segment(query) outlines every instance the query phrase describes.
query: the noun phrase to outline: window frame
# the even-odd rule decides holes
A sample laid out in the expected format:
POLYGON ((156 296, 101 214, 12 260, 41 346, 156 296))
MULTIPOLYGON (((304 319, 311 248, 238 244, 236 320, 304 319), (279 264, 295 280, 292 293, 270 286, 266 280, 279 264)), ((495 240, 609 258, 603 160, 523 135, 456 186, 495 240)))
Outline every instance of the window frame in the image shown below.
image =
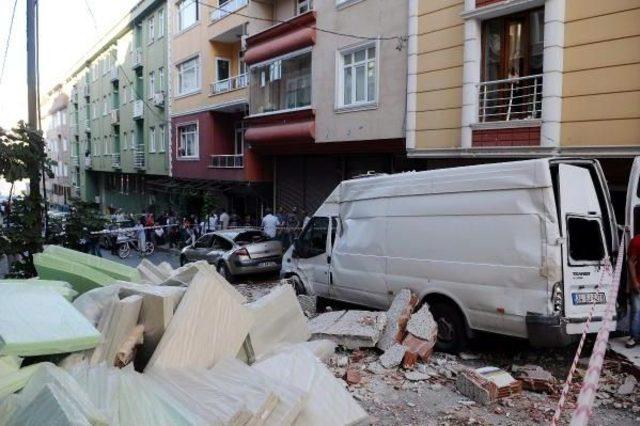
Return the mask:
POLYGON ((165 145, 166 147, 166 128, 164 124, 159 124, 158 127, 159 131, 158 142, 159 140, 158 148, 158 152, 163 154, 166 150, 165 145))
POLYGON ((155 94, 156 88, 156 84, 155 71, 153 70, 149 72, 148 77, 148 88, 149 90, 148 99, 152 100, 155 94))
POLYGON ((150 126, 149 129, 149 145, 148 152, 151 153, 156 153, 156 148, 157 150, 156 143, 156 130, 155 126, 150 126))
POLYGON ((196 55, 183 60, 176 64, 177 71, 176 86, 177 84, 176 91, 177 97, 187 96, 201 92, 202 88, 202 84, 201 79, 202 79, 201 64, 201 59, 200 55, 196 55), (196 78, 195 76, 196 85, 193 89, 189 90, 183 91, 181 87, 182 85, 182 81, 183 71, 182 67, 186 64, 193 61, 195 65, 195 70, 196 78))
POLYGON ((603 265, 608 255, 602 219, 601 217, 597 217, 574 214, 567 214, 565 218, 566 236, 566 255, 568 264, 573 267, 586 266, 596 266, 603 265), (571 248, 571 235, 569 223, 572 219, 582 220, 591 222, 595 222, 598 226, 603 256, 601 260, 577 260, 572 257, 571 248))
POLYGON ((155 16, 153 13, 147 21, 147 33, 148 39, 147 44, 150 45, 155 41, 155 16))
POLYGON ((342 111, 355 110, 376 108, 379 104, 380 94, 380 39, 372 41, 368 41, 345 47, 338 50, 336 54, 336 79, 335 102, 335 110, 342 111), (368 100, 368 80, 365 83, 365 101, 355 101, 356 81, 355 71, 356 63, 352 62, 349 66, 352 70, 351 103, 344 103, 344 92, 345 86, 344 71, 347 66, 345 63, 345 56, 352 55, 355 62, 355 53, 364 50, 366 55, 363 63, 365 64, 365 78, 368 79, 367 75, 367 64, 371 61, 368 57, 368 49, 375 48, 374 69, 375 84, 374 85, 375 95, 373 100, 368 100))
POLYGON ((301 15, 305 13, 307 13, 313 10, 313 0, 295 0, 295 16, 301 15), (306 10, 302 11, 303 8, 306 8, 306 10))
POLYGON ((165 12, 164 8, 160 8, 157 13, 158 17, 157 16, 158 21, 157 30, 157 39, 161 39, 165 34, 165 24, 164 20, 165 18, 165 12))
POLYGON ((180 160, 199 160, 199 121, 192 121, 190 122, 186 122, 176 125, 176 135, 177 133, 176 142, 176 158, 180 160), (190 155, 182 155, 181 156, 180 149, 182 145, 183 129, 189 126, 195 126, 194 137, 194 154, 190 155))
POLYGON ((218 69, 219 62, 227 62, 228 70, 228 78, 223 80, 228 80, 232 78, 231 65, 231 60, 225 57, 216 56, 215 59, 215 66, 216 82, 218 82, 223 81, 220 79, 219 72, 219 67, 218 69))
POLYGON ((181 0, 176 4, 177 10, 176 16, 178 21, 176 27, 178 30, 178 34, 186 31, 194 27, 199 24, 200 18, 199 1, 195 0, 181 0), (195 4, 195 20, 187 25, 183 27, 181 22, 183 21, 182 16, 183 11, 182 6, 189 2, 195 4))

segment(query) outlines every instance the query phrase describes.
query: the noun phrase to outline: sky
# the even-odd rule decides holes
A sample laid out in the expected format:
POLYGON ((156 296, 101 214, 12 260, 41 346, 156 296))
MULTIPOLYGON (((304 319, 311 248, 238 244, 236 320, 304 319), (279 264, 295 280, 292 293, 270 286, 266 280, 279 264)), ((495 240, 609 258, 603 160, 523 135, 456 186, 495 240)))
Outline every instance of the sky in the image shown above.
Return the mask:
MULTIPOLYGON (((41 93, 45 93, 65 77, 79 60, 95 45, 96 41, 126 14, 135 4, 137 0, 39 0, 40 84, 41 93), (95 21, 89 11, 91 8, 95 21)), ((0 82, 0 127, 11 128, 19 119, 27 121, 26 32, 26 0, 18 0, 17 7, 3 76, 0 82)), ((0 68, 4 56, 13 6, 15 0, 0 0, 0 68)), ((7 183, 0 180, 0 194, 8 193, 7 183)))

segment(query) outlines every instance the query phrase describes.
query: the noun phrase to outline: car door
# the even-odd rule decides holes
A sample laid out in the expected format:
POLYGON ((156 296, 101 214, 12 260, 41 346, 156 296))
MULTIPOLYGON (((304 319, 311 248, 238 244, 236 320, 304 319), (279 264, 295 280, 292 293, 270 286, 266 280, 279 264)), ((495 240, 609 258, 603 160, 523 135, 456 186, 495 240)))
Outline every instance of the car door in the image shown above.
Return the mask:
POLYGON ((305 228, 297 241, 296 248, 297 265, 300 272, 303 276, 302 279, 311 286, 315 294, 321 296, 329 296, 329 273, 330 255, 328 251, 328 239, 330 223, 329 217, 322 217, 318 216, 312 218, 305 228))
POLYGON ((601 316, 605 308, 606 299, 612 276, 604 270, 605 262, 608 256, 603 229, 601 208, 590 173, 587 169, 565 164, 559 164, 560 217, 561 229, 564 240, 562 252, 565 308, 565 316, 571 320, 567 327, 569 333, 581 332, 584 325, 580 322, 587 317, 595 298, 596 306, 593 316, 601 316))
POLYGON ((187 252, 187 257, 189 261, 193 261, 204 260, 209 252, 213 241, 213 234, 206 234, 199 238, 195 243, 187 252))
POLYGON ((209 251, 208 251, 206 260, 211 264, 217 265, 219 260, 223 257, 225 253, 233 248, 233 243, 221 236, 215 235, 213 238, 212 244, 209 251))

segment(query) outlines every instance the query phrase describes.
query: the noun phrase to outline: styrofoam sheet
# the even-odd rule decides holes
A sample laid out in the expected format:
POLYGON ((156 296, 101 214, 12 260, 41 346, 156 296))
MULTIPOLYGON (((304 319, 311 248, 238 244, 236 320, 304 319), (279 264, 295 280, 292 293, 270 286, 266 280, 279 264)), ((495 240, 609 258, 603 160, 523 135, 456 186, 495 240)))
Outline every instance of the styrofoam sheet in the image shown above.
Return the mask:
POLYGON ((315 425, 344 425, 363 424, 368 421, 368 416, 347 390, 341 382, 337 380, 318 358, 305 348, 302 348, 279 354, 253 365, 252 368, 269 376, 298 387, 309 393, 301 413, 293 424, 302 426, 315 425))
POLYGON ((44 253, 38 253, 34 255, 34 264, 39 277, 46 280, 60 280, 69 282, 76 291, 81 294, 91 289, 112 284, 116 279, 89 266, 75 262, 69 259, 44 253))
POLYGON ((201 271, 194 277, 163 336, 148 364, 146 369, 158 367, 167 369, 176 368, 208 368, 224 357, 237 355, 253 323, 253 316, 249 309, 240 304, 228 291, 221 280, 205 271, 201 271))
POLYGON ((40 364, 33 364, 26 367, 24 367, 0 377, 0 400, 13 393, 18 391, 24 387, 38 368, 40 364))
POLYGON ((5 356, 0 356, 0 378, 4 376, 19 370, 22 363, 22 358, 16 356, 9 355, 5 356))
POLYGON ((89 421, 73 403, 60 387, 55 384, 51 383, 41 388, 37 395, 25 405, 20 405, 6 421, 7 426, 38 426, 43 425, 74 426, 92 426, 89 421))
POLYGON ((2 285, 0 289, 0 355, 7 355, 30 356, 72 352, 91 348, 96 346, 100 339, 100 334, 83 315, 79 312, 64 298, 56 292, 30 286, 18 285, 2 285))
POLYGON ((75 263, 85 265, 114 278, 114 279, 135 282, 140 281, 140 273, 134 268, 121 263, 109 260, 105 258, 95 256, 85 253, 65 248, 61 246, 52 245, 45 247, 44 253, 53 255, 75 263))
POLYGON ((33 279, 8 279, 6 280, 0 280, 0 285, 5 284, 20 284, 31 285, 44 288, 49 288, 57 292, 70 301, 78 295, 78 292, 75 291, 69 283, 62 281, 47 280, 33 279))
POLYGON ((120 300, 113 300, 110 307, 103 315, 97 328, 101 332, 104 338, 103 342, 95 348, 91 357, 91 364, 97 364, 105 361, 109 365, 114 365, 116 354, 132 330, 137 325, 143 298, 138 295, 132 295, 120 300))

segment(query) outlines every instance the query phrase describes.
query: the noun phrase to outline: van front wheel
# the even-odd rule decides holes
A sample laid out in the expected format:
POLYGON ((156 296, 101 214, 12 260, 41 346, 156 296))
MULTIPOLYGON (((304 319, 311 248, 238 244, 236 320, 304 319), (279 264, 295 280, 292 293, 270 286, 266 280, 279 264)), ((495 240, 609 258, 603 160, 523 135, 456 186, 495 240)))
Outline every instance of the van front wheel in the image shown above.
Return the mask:
POLYGON ((436 345, 436 349, 442 352, 456 354, 463 350, 467 343, 466 325, 464 319, 458 309, 450 304, 442 303, 437 303, 429 307, 431 312, 438 325, 438 333, 436 345))

